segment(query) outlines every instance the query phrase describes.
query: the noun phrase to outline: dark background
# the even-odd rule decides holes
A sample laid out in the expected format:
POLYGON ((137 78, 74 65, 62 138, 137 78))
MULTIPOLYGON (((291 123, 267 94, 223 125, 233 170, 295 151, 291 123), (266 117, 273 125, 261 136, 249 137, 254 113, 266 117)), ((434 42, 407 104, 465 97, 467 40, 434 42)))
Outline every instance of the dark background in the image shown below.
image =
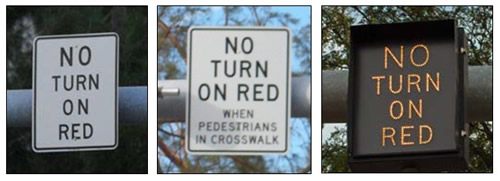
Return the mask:
MULTIPOLYGON (((437 151, 454 151, 457 146, 455 134, 457 106, 463 106, 457 102, 459 73, 458 58, 456 53, 454 21, 431 21, 423 23, 414 23, 394 24, 382 26, 373 25, 353 27, 350 32, 353 45, 352 65, 354 72, 353 77, 353 120, 352 139, 354 156, 388 154, 394 155, 399 154, 417 153, 437 151), (412 47, 418 44, 425 44, 429 51, 429 59, 425 66, 419 67, 413 66, 410 60, 412 47), (432 127, 433 135, 431 143, 423 145, 418 145, 418 126, 424 124, 432 127), (386 58, 388 69, 384 69, 384 47, 388 47, 399 60, 400 48, 403 44, 403 68, 398 67, 390 55, 386 58), (403 116, 398 120, 393 120, 389 113, 391 101, 400 100, 403 106, 403 116), (386 138, 386 147, 382 146, 382 127, 391 127, 395 129, 395 146, 386 138), (409 119, 408 101, 412 100, 418 108, 418 99, 422 99, 422 119, 413 112, 413 118, 409 119), (440 73, 440 80, 439 93, 429 84, 429 92, 425 92, 426 84, 426 72, 436 81, 436 72, 440 73), (408 93, 407 78, 408 74, 415 74, 420 76, 420 93, 415 86, 411 86, 411 93, 408 93), (411 126, 415 128, 406 130, 405 134, 411 134, 404 140, 414 142, 414 145, 405 146, 401 145, 401 126, 411 126), (392 94, 389 90, 389 75, 392 75, 392 87, 398 89, 400 85, 402 89, 399 94, 392 94), (372 76, 381 76, 385 76, 385 80, 380 80, 380 95, 376 94, 377 80, 372 80, 372 76), (403 75, 402 85, 399 84, 399 75, 403 75)), ((425 58, 425 51, 421 48, 416 48, 414 54, 414 61, 421 64, 425 58)), ((396 104, 393 114, 398 115, 401 111, 396 104)), ((428 135, 424 134, 424 139, 428 135)))
MULTIPOLYGON (((147 70, 147 49, 148 45, 147 24, 147 7, 17 7, 9 6, 7 12, 7 89, 32 89, 32 41, 34 37, 42 35, 74 34, 81 33, 115 32, 120 35, 119 86, 146 86, 148 77, 147 70)), ((56 153, 34 153, 31 148, 31 128, 7 127, 7 173, 147 173, 147 120, 139 120, 135 122, 146 123, 141 125, 120 124, 119 131, 119 144, 117 150, 56 153)))
MULTIPOLYGON (((454 19, 458 21, 458 27, 463 27, 467 35, 467 39, 469 66, 491 66, 493 63, 493 6, 322 6, 322 20, 321 24, 322 32, 322 70, 347 70, 347 66, 349 62, 350 40, 350 26, 355 25, 378 24, 386 24, 408 22, 442 20, 454 19)), ((469 172, 493 172, 493 122, 490 120, 470 121, 470 133, 468 138, 470 142, 470 163, 467 170, 469 172)), ((322 124, 322 129, 323 135, 328 135, 322 141, 321 169, 323 173, 330 172, 350 172, 347 162, 347 133, 345 124, 322 124), (327 133, 325 128, 330 128, 327 133)))

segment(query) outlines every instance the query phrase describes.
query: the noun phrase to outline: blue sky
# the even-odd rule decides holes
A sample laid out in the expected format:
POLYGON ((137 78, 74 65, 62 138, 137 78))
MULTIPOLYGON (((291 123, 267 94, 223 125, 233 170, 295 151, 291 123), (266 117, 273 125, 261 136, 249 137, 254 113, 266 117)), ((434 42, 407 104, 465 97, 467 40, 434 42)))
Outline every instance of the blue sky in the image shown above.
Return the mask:
MULTIPOLYGON (((310 6, 273 6, 270 11, 274 11, 284 13, 289 13, 293 17, 298 19, 300 21, 295 25, 287 27, 292 30, 293 34, 298 34, 300 28, 306 25, 310 24, 310 6)), ((214 13, 213 19, 214 21, 214 25, 223 25, 224 21, 224 13, 222 7, 217 6, 212 9, 214 13)), ((301 71, 300 62, 292 51, 292 71, 301 71)), ((281 27, 281 24, 273 21, 267 25, 273 27, 277 27, 277 26, 281 27)), ((248 11, 241 13, 244 15, 251 16, 248 11)))
MULTIPOLYGON (((308 119, 300 118, 292 118, 290 122, 292 131, 290 138, 290 150, 287 157, 294 158, 298 155, 302 159, 294 159, 297 165, 305 167, 310 163, 310 150, 304 149, 304 146, 308 145, 311 146, 311 135, 310 122, 308 119)), ((184 16, 181 25, 185 25, 191 22, 195 25, 200 26, 223 26, 225 21, 224 11, 222 6, 207 6, 212 11, 204 17, 203 14, 198 14, 194 16, 184 16)), ((274 6, 269 9, 274 12, 283 13, 287 13, 291 15, 291 17, 298 19, 297 24, 288 27, 292 32, 293 34, 297 34, 303 26, 310 25, 310 16, 311 10, 310 6, 274 6)), ((286 159, 279 155, 268 155, 263 158, 270 160, 275 160, 269 171, 274 172, 280 170, 289 172, 298 171, 289 169, 288 171, 289 165, 286 159)), ((301 72, 302 70, 299 58, 295 56, 293 45, 292 47, 292 71, 297 72, 301 72)), ((238 14, 237 18, 253 17, 248 9, 244 9, 238 14)), ((282 26, 279 22, 273 21, 265 25, 268 27, 275 27, 282 26)), ((178 67, 185 70, 185 66, 183 61, 175 61, 178 62, 178 67)), ((166 23, 170 23, 168 17, 164 17, 162 20, 166 23)), ((170 10, 173 11, 177 8, 180 9, 184 7, 178 6, 170 10)), ((163 72, 159 72, 160 77, 166 74, 163 72)), ((180 58, 178 55, 169 58, 180 58)), ((170 161, 164 158, 164 160, 167 164, 170 161)))
MULTIPOLYGON (((311 24, 311 18, 310 16, 311 10, 310 6, 266 6, 266 8, 269 7, 271 11, 281 13, 287 13, 291 15, 291 17, 298 19, 297 24, 288 26, 292 31, 293 34, 298 34, 301 27, 311 24)), ((201 7, 209 8, 210 10, 209 16, 205 16, 202 14, 198 14, 194 16, 185 16, 183 20, 179 25, 185 25, 192 21, 193 25, 202 26, 223 26, 225 17, 224 16, 223 6, 198 6, 201 7)), ((292 72, 300 72, 302 69, 300 64, 301 62, 295 54, 295 50, 292 45, 292 72)), ((252 17, 251 13, 248 9, 244 9, 239 13, 237 14, 236 18, 241 19, 252 17)), ((279 22, 271 21, 265 26, 270 27, 280 27, 282 26, 279 22)), ((184 6, 173 6, 171 11, 184 8, 184 6)), ((185 70, 185 64, 181 61, 177 61, 180 62, 179 67, 185 70)), ((168 16, 161 19, 168 24, 169 22, 168 16)), ((163 72, 159 72, 159 77, 161 80, 165 73, 163 72)))

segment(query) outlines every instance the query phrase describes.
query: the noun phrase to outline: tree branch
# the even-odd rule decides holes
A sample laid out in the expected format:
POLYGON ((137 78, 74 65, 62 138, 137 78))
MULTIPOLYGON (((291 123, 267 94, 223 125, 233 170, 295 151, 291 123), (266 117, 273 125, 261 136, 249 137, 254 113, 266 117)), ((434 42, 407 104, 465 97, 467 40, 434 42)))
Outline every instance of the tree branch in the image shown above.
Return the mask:
POLYGON ((251 172, 258 172, 259 170, 251 164, 248 163, 248 162, 237 156, 230 156, 231 159, 235 162, 239 163, 241 165, 245 166, 251 170, 253 171, 251 172))
POLYGON ((490 140, 492 143, 493 141, 493 134, 489 128, 488 124, 486 123, 488 122, 483 121, 485 122, 480 122, 480 123, 483 128, 483 130, 486 135, 489 141, 490 140))
POLYGON ((177 50, 178 52, 184 60, 185 63, 187 63, 187 57, 186 53, 185 48, 181 46, 177 38, 171 33, 170 29, 163 21, 158 18, 158 27, 160 27, 165 33, 167 37, 173 45, 177 50))
POLYGON ((257 8, 254 6, 251 7, 252 11, 252 12, 256 20, 256 25, 259 26, 263 26, 263 23, 259 17, 257 12, 257 8))
POLYGON ((227 26, 228 26, 229 20, 229 13, 230 9, 229 8, 231 7, 225 6, 224 9, 225 21, 224 25, 227 26))
POLYGON ((405 7, 400 7, 398 6, 397 8, 404 12, 410 19, 412 21, 417 21, 415 19, 411 14, 411 13, 406 10, 405 7))
POLYGON ((354 6, 353 7, 356 11, 360 13, 367 22, 369 24, 373 23, 372 22, 363 11, 360 11, 362 10, 358 8, 360 7, 354 6))
POLYGON ((311 165, 309 163, 309 165, 301 170, 300 173, 310 173, 311 169, 311 165))
POLYGON ((175 134, 170 132, 167 132, 167 131, 160 128, 158 128, 158 132, 159 131, 167 135, 175 137, 182 139, 184 139, 184 136, 175 134))
POLYGON ((173 154, 171 150, 168 147, 163 141, 162 139, 158 139, 158 146, 167 157, 178 167, 182 170, 186 170, 187 169, 187 165, 183 163, 183 162, 177 155, 173 154))
POLYGON ((157 157, 157 173, 163 173, 163 172, 159 159, 159 157, 157 157))

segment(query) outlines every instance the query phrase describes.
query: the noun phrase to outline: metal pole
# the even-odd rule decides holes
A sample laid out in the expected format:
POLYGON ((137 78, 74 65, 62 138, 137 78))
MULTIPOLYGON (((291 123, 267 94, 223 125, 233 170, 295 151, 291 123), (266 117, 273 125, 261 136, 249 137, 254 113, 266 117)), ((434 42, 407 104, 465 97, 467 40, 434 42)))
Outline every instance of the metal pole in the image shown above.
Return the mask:
MULTIPOLYGON (((493 91, 492 66, 470 66, 468 71, 468 86, 466 92, 467 121, 493 121, 493 91)), ((348 75, 348 71, 323 71, 322 84, 322 123, 346 123, 347 119, 347 97, 348 75)))
POLYGON ((468 89, 466 90, 467 96, 467 119, 470 121, 493 121, 493 73, 492 66, 470 66, 468 74, 469 77, 468 82, 468 89))
MULTIPOLYGON (((120 124, 147 124, 147 120, 148 116, 147 111, 148 104, 147 103, 147 86, 141 86, 139 87, 119 87, 119 116, 120 124)), ((32 113, 32 90, 28 89, 24 90, 7 90, 7 127, 31 127, 32 113)))
MULTIPOLYGON (((168 80, 158 81, 159 92, 158 99, 158 119, 165 121, 185 121, 185 112, 186 104, 185 104, 187 88, 187 84, 186 80, 182 79, 183 80, 168 80), (176 94, 172 94, 172 92, 176 92, 176 94)), ((310 92, 311 88, 310 83, 310 76, 303 76, 299 77, 293 77, 291 87, 292 91, 291 104, 291 109, 292 117, 303 117, 310 118, 310 104, 311 96, 310 92)))
MULTIPOLYGON (((480 121, 493 120, 493 107, 492 70, 492 66, 470 66, 468 75, 469 75, 467 94, 467 108, 469 121, 480 121)), ((324 71, 322 79, 322 123, 345 123, 347 110, 347 85, 348 75, 347 71, 324 71)), ((183 121, 185 116, 185 96, 187 90, 185 80, 167 80, 158 82, 158 118, 169 121, 183 121)), ((147 87, 120 87, 119 92, 119 114, 121 123, 141 123, 147 120, 147 87)), ((7 122, 8 126, 20 126, 29 127, 31 124, 31 115, 32 97, 31 90, 7 90, 7 122)), ((309 76, 292 78, 292 117, 310 117, 310 90, 311 88, 309 76)))

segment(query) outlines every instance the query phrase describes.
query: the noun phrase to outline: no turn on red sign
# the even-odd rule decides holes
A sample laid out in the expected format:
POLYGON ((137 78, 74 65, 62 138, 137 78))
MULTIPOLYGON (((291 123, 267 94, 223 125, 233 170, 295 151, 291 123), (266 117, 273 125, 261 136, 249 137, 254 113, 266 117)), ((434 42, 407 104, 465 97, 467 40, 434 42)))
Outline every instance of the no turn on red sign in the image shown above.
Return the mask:
POLYGON ((286 28, 242 27, 191 27, 188 32, 188 81, 189 88, 186 113, 187 125, 187 150, 194 154, 224 154, 228 155, 243 154, 248 155, 278 153, 283 154, 287 153, 289 145, 290 95, 291 76, 290 71, 290 31, 286 28))
POLYGON ((97 150, 104 150, 115 149, 118 144, 118 94, 117 90, 118 82, 118 66, 119 36, 114 33, 98 33, 92 34, 42 36, 36 37, 33 43, 33 110, 32 133, 32 147, 35 152, 51 152, 97 150))
POLYGON ((397 172, 407 170, 416 170, 424 172, 445 171, 459 171, 467 169, 468 153, 468 126, 466 119, 465 88, 467 84, 467 57, 464 51, 467 46, 465 33, 453 19, 442 21, 432 21, 351 26, 351 49, 349 69, 349 93, 348 148, 350 169, 355 172, 397 172))

